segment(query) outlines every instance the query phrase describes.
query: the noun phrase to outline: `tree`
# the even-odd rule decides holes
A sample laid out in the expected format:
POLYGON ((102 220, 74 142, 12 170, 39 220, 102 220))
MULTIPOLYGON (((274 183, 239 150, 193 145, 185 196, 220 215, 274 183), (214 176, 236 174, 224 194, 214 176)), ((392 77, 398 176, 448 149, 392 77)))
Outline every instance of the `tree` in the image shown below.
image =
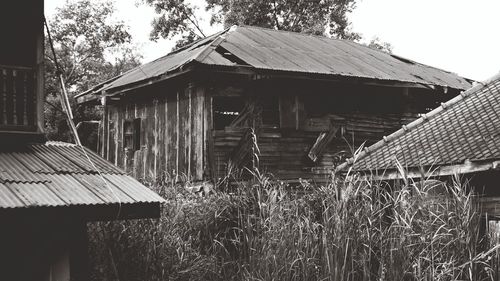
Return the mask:
POLYGON ((356 40, 360 38, 359 35, 350 31, 350 23, 347 16, 355 8, 356 0, 312 0, 308 1, 302 0, 241 0, 237 1, 229 0, 207 0, 208 5, 207 9, 218 12, 213 13, 211 23, 217 22, 222 23, 227 27, 233 25, 247 25, 258 26, 280 30, 309 33, 320 35, 329 35, 338 38, 356 40))
MULTIPOLYGON (((205 10, 211 12, 210 24, 221 23, 226 27, 236 24, 257 26, 275 29, 325 35, 343 39, 360 40, 360 35, 351 31, 348 15, 355 7, 356 0, 237 0, 207 0, 205 10)), ((183 0, 142 0, 147 4, 154 7, 158 16, 152 22, 153 29, 150 35, 151 40, 155 40, 161 37, 166 38, 171 38, 176 35, 184 35, 183 44, 188 43, 205 35, 199 23, 201 17, 198 8, 183 0)))
MULTIPOLYGON (((111 1, 102 1, 81 0, 77 1, 67 1, 63 7, 57 9, 55 14, 52 18, 48 19, 51 36, 53 41, 57 59, 61 68, 70 99, 76 94, 82 92, 95 85, 140 64, 140 58, 131 44, 131 36, 123 22, 113 20, 114 7, 111 1)), ((53 56, 51 49, 46 41, 45 55, 46 61, 46 96, 45 117, 46 131, 49 139, 69 141, 70 137, 65 117, 60 108, 59 96, 60 88, 53 56)), ((99 112, 92 108, 78 108, 75 113, 76 122, 84 120, 99 119, 99 112)))
POLYGON ((381 41, 380 38, 376 37, 374 37, 367 45, 368 47, 379 50, 384 51, 388 53, 392 53, 393 46, 390 43, 381 41))

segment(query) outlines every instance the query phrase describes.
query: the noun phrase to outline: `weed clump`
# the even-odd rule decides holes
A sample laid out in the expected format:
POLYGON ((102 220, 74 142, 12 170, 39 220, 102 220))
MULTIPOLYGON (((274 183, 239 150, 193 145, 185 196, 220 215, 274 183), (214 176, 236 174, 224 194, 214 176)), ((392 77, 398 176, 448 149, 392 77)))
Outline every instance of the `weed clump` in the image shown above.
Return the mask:
POLYGON ((94 280, 482 280, 491 280, 495 277, 488 263, 496 252, 481 243, 481 216, 472 196, 460 182, 443 183, 431 181, 403 182, 398 185, 388 185, 353 177, 348 180, 334 181, 324 186, 317 186, 304 182, 295 188, 261 175, 257 175, 254 179, 238 187, 233 193, 219 192, 203 197, 187 192, 180 186, 159 186, 168 201, 159 219, 89 224, 92 275, 94 280))

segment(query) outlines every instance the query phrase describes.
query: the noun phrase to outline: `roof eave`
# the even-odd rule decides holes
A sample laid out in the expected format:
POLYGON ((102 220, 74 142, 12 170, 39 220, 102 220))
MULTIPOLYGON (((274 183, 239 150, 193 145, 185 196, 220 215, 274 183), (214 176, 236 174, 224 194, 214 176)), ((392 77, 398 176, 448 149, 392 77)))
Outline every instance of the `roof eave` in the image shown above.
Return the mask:
MULTIPOLYGON (((385 169, 380 169, 357 171, 349 171, 350 174, 355 173, 362 175, 363 178, 375 180, 380 180, 384 181, 389 180, 397 180, 407 178, 407 179, 437 177, 469 174, 496 170, 500 170, 500 159, 489 159, 491 160, 471 161, 467 160, 459 164, 448 164, 436 166, 418 167, 407 167, 403 174, 397 169, 393 168, 385 169)), ((349 172, 344 170, 348 167, 346 165, 342 170, 338 169, 337 173, 346 175, 349 172)))

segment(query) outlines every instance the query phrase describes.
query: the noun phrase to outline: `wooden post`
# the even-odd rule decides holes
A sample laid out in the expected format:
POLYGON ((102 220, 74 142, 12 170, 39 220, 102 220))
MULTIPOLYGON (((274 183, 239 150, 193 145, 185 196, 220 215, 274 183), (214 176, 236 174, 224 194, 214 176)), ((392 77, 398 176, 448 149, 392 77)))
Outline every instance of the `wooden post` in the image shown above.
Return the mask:
POLYGON ((102 137, 101 156, 106 159, 107 159, 107 154, 108 144, 107 146, 108 140, 109 120, 107 102, 106 96, 103 96, 101 101, 103 106, 102 128, 102 137))
POLYGON ((69 240, 70 242, 69 248, 70 252, 70 257, 69 261, 70 265, 70 275, 72 281, 83 281, 90 280, 89 275, 88 252, 88 239, 86 223, 85 221, 70 222, 70 232, 69 230, 70 238, 69 240))
POLYGON ((36 79, 35 91, 36 95, 36 114, 34 114, 36 117, 35 126, 37 126, 37 132, 42 133, 44 132, 44 104, 45 100, 44 89, 44 42, 43 7, 43 3, 40 12, 39 24, 36 41, 37 48, 36 53, 36 67, 35 71, 36 79))

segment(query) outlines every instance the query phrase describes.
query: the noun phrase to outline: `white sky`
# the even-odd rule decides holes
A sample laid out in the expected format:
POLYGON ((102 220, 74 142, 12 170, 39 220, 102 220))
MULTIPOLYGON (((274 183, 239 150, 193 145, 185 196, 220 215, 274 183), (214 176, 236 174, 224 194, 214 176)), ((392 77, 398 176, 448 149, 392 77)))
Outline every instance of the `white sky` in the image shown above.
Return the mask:
MULTIPOLYGON (((357 7, 351 16, 353 30, 360 33, 368 40, 376 36, 393 46, 393 53, 426 64, 454 72, 466 77, 482 81, 500 72, 500 37, 497 32, 500 25, 500 0, 359 0, 357 7)), ((130 26, 130 31, 144 58, 144 62, 150 61, 168 53, 174 44, 176 40, 160 40, 156 43, 149 41, 150 24, 154 14, 153 9, 145 5, 135 5, 139 0, 121 0, 115 2, 117 9, 116 16, 130 26)), ((45 12, 49 21, 56 8, 64 4, 66 0, 45 0, 45 12)), ((206 21, 203 25, 205 33, 210 34, 219 31, 222 27, 210 27, 206 21)), ((203 7, 203 0, 190 0, 199 7, 203 7)))

